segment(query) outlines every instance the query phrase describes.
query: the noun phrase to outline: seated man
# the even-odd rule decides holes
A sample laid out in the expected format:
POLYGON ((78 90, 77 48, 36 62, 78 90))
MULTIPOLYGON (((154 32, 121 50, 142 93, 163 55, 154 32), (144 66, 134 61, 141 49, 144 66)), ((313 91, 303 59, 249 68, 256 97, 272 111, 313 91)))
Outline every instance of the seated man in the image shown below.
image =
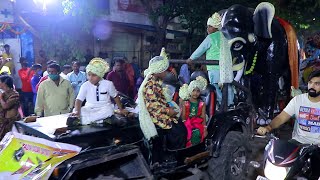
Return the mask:
POLYGON ((185 147, 186 141, 186 128, 177 115, 177 114, 181 114, 174 110, 174 108, 169 105, 166 100, 162 85, 162 81, 168 72, 169 62, 167 58, 163 48, 161 55, 153 58, 149 61, 149 66, 145 73, 145 78, 141 85, 139 89, 138 97, 139 115, 140 126, 145 137, 149 140, 153 137, 155 137, 158 133, 156 129, 157 126, 166 137, 167 143, 167 147, 170 149, 177 149, 185 147))
POLYGON ((87 66, 86 71, 89 80, 82 84, 75 102, 75 107, 73 115, 80 117, 81 115, 81 120, 82 124, 89 124, 94 121, 98 120, 102 120, 106 118, 111 117, 114 113, 114 106, 109 98, 112 97, 116 103, 119 109, 121 114, 126 115, 129 113, 125 110, 124 110, 119 97, 118 98, 118 93, 111 81, 102 79, 104 75, 109 69, 109 65, 103 59, 99 58, 93 58, 87 66), (81 108, 82 103, 86 98, 86 103, 84 107, 81 108))

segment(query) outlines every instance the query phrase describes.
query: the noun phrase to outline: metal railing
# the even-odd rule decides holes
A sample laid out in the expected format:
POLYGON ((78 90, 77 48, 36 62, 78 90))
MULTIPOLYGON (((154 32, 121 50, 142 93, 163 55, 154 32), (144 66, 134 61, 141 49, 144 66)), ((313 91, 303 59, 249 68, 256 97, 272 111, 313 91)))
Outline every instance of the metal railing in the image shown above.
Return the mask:
MULTIPOLYGON (((224 83, 222 87, 222 99, 221 106, 219 110, 226 112, 228 109, 227 98, 228 100, 228 88, 225 88, 231 85, 235 86, 238 89, 246 93, 247 94, 247 98, 246 102, 251 105, 253 105, 251 90, 238 82, 234 81, 231 83, 224 83)), ((219 65, 219 60, 195 60, 197 61, 192 61, 192 64, 211 65, 219 65)), ((170 59, 169 62, 171 63, 182 64, 186 64, 186 60, 180 59, 170 59)))
MULTIPOLYGON (((192 64, 196 64, 211 65, 219 65, 219 60, 195 60, 197 61, 192 61, 192 64)), ((172 63, 181 64, 185 64, 186 62, 186 60, 180 59, 170 59, 169 62, 172 63)))

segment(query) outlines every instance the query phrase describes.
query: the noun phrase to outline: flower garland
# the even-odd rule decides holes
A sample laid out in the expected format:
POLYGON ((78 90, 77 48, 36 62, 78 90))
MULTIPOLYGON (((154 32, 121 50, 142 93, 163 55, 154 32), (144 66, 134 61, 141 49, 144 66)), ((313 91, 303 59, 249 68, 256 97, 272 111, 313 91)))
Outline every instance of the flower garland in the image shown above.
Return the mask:
POLYGON ((27 27, 25 25, 21 31, 17 31, 13 28, 12 24, 8 23, 2 23, 1 27, 0 28, 0 32, 2 32, 6 30, 7 29, 11 31, 13 33, 17 35, 19 35, 25 33, 27 31, 27 27))
POLYGON ((195 88, 199 88, 201 92, 202 91, 205 90, 207 86, 207 80, 201 76, 198 76, 196 79, 196 80, 191 81, 189 85, 187 84, 183 84, 183 85, 179 90, 179 94, 180 98, 184 100, 188 100, 190 97, 192 92, 195 88))
POLYGON ((0 28, 0 32, 4 31, 7 27, 9 25, 5 23, 4 22, 0 28))
POLYGON ((8 28, 6 29, 8 29, 13 33, 17 35, 20 35, 26 32, 27 31, 27 27, 22 27, 24 28, 20 31, 16 31, 12 26, 8 25, 8 28))
POLYGON ((179 92, 179 97, 184 100, 188 100, 190 97, 190 95, 188 91, 188 84, 184 84, 180 87, 179 92))
POLYGON ((256 64, 258 51, 256 51, 254 56, 252 64, 249 70, 247 71, 245 71, 245 75, 247 75, 253 72, 254 69, 256 64))

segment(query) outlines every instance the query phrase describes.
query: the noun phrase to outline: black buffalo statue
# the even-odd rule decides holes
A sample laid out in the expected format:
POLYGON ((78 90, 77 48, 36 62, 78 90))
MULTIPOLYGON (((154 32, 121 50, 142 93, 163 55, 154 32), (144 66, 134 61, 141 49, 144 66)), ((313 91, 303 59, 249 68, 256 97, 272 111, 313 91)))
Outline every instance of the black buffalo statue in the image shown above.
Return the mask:
POLYGON ((284 95, 289 98, 290 90, 291 85, 297 88, 298 84, 298 61, 297 40, 296 35, 291 25, 282 19, 274 17, 274 5, 264 2, 258 5, 255 10, 241 5, 234 5, 226 10, 222 18, 222 26, 221 31, 231 47, 232 58, 241 69, 238 69, 244 76, 245 81, 250 85, 253 98, 254 104, 264 110, 269 118, 273 118, 273 112, 278 98, 280 88, 284 95))

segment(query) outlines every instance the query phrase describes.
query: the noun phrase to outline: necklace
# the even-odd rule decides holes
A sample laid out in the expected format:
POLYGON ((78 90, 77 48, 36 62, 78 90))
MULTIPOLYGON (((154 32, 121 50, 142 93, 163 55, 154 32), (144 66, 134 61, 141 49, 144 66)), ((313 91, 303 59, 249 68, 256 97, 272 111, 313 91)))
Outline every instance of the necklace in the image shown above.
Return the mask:
POLYGON ((251 73, 252 73, 252 72, 254 69, 256 64, 258 51, 256 51, 254 56, 252 64, 249 70, 247 71, 245 71, 245 75, 247 75, 251 73))

